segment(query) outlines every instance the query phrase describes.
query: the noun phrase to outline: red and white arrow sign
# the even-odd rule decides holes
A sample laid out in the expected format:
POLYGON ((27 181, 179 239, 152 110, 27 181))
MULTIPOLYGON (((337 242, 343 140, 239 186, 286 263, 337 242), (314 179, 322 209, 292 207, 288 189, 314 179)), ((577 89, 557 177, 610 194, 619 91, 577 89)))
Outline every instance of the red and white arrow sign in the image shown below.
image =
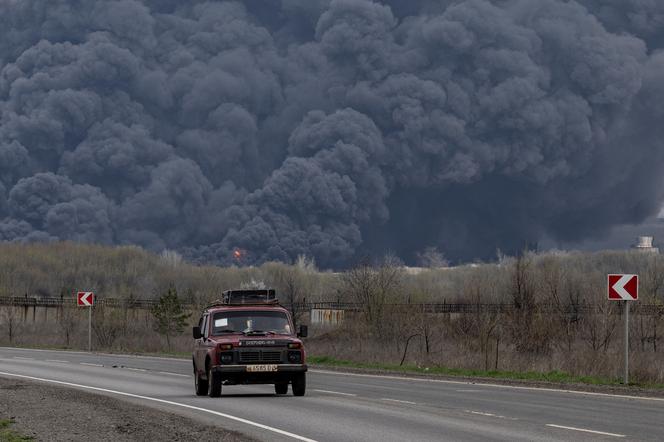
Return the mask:
POLYGON ((94 293, 92 292, 78 292, 77 295, 77 305, 80 306, 84 306, 88 307, 93 305, 94 303, 94 293))
POLYGON ((638 299, 638 275, 630 274, 608 274, 608 300, 621 300, 632 301, 638 299))

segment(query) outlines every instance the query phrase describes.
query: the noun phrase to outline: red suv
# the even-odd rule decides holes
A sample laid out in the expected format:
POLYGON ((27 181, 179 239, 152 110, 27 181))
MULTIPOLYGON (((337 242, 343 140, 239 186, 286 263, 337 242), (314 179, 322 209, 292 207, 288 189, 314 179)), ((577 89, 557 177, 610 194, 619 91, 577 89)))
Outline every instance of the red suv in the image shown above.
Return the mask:
POLYGON ((288 311, 277 303, 274 290, 231 290, 223 292, 223 299, 205 308, 199 321, 199 325, 193 328, 193 337, 195 341, 193 353, 193 365, 196 395, 221 396, 222 385, 249 384, 274 384, 276 394, 287 394, 290 382, 294 396, 304 396, 306 388, 306 356, 303 344, 299 337, 307 337, 307 326, 301 325, 299 332, 295 335, 292 319, 288 311))

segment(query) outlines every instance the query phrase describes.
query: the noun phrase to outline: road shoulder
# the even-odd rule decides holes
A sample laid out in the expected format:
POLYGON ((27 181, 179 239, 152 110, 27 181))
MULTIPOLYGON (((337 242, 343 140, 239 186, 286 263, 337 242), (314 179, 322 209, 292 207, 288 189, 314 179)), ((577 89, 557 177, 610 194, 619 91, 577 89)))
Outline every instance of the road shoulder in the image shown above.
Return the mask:
POLYGON ((106 396, 68 388, 47 385, 40 383, 0 377, 0 419, 13 419, 12 429, 24 435, 33 437, 37 440, 50 441, 137 441, 212 441, 241 442, 253 440, 242 435, 214 426, 206 425, 179 415, 149 407, 145 407, 106 396))
POLYGON ((311 364, 310 369, 314 371, 318 370, 336 372, 340 374, 345 373, 395 377, 406 379, 435 380, 473 384, 485 384, 520 387, 537 388, 566 391, 573 391, 604 394, 660 398, 664 398, 664 389, 649 389, 636 386, 608 385, 599 385, 576 383, 568 383, 513 379, 495 378, 452 376, 433 374, 421 374, 387 370, 362 368, 338 367, 333 365, 311 364))

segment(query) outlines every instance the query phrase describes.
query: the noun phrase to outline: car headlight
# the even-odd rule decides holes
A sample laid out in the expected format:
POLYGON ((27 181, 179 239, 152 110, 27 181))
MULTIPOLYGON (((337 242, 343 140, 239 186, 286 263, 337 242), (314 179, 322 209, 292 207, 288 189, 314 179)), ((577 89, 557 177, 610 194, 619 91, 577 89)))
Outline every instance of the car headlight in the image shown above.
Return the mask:
POLYGON ((233 354, 229 352, 227 353, 222 353, 220 357, 220 362, 223 364, 229 364, 232 362, 233 358, 233 354))
POLYGON ((302 359, 301 352, 299 351, 289 351, 288 354, 288 361, 291 363, 301 363, 302 359))

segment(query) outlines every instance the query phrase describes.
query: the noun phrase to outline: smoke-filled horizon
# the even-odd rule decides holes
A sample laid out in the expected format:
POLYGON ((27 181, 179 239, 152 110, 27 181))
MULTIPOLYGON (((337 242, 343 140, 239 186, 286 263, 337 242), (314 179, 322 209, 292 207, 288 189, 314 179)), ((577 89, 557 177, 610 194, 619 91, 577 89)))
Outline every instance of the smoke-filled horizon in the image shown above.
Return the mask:
POLYGON ((272 260, 291 261, 301 253, 315 258, 321 267, 344 267, 360 257, 393 252, 411 264, 422 250, 435 247, 454 262, 495 256, 496 249, 509 253, 545 238, 562 243, 601 238, 614 226, 640 222, 658 213, 664 198, 664 52, 664 3, 635 0, 391 0, 321 0, 181 1, 0 0, 0 241, 68 240, 109 244, 136 244, 155 251, 177 250, 193 262, 228 264, 239 258, 247 265, 272 260))

